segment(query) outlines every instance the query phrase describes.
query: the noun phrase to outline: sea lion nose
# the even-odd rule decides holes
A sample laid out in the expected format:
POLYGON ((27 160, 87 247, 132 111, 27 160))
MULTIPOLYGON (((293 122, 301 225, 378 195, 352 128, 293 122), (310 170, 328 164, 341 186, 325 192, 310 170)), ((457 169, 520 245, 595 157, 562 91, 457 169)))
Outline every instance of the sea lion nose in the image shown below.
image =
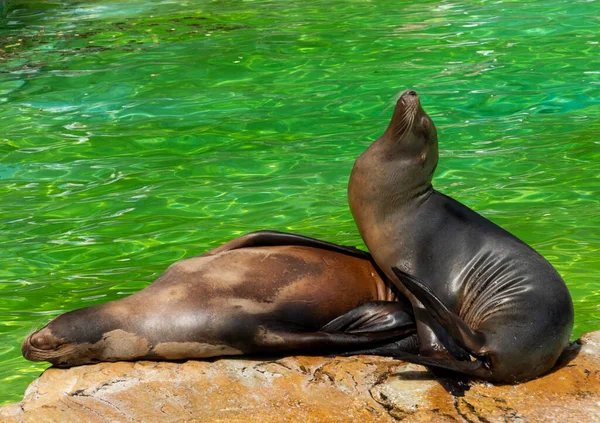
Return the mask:
POLYGON ((54 336, 48 328, 44 328, 30 336, 29 341, 30 345, 35 348, 41 350, 51 350, 57 348, 64 343, 62 340, 54 336))
POLYGON ((405 105, 412 104, 415 102, 419 100, 419 98, 416 91, 412 90, 405 90, 402 94, 399 99, 400 103, 405 105))

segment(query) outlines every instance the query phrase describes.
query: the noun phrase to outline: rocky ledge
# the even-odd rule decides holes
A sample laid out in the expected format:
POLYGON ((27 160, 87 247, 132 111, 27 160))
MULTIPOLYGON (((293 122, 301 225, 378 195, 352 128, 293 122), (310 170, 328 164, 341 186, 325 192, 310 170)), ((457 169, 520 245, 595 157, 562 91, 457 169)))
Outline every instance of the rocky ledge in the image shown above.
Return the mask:
POLYGON ((481 382, 462 383, 441 377, 434 377, 422 367, 382 357, 364 356, 346 358, 297 356, 273 360, 223 359, 212 362, 192 361, 181 363, 158 362, 105 363, 62 370, 50 368, 28 387, 23 402, 0 407, 0 422, 206 422, 431 422, 600 422, 600 331, 583 336, 566 351, 556 370, 542 378, 515 386, 496 386, 481 382))

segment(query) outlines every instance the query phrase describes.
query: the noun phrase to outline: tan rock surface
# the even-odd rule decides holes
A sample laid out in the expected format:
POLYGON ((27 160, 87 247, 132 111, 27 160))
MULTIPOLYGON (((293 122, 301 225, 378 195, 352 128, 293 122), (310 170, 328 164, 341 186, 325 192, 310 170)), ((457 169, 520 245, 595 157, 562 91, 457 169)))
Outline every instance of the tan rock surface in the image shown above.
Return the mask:
POLYGON ((273 360, 224 359, 212 362, 190 361, 183 363, 153 362, 121 363, 105 363, 62 370, 50 369, 30 385, 22 402, 5 406, 0 411, 0 422, 261 422, 537 422, 600 422, 600 331, 584 336, 578 345, 572 347, 568 356, 559 369, 540 379, 514 386, 494 386, 488 383, 472 382, 468 386, 448 379, 436 379, 421 366, 410 365, 387 358, 366 356, 345 358, 296 356, 273 360))

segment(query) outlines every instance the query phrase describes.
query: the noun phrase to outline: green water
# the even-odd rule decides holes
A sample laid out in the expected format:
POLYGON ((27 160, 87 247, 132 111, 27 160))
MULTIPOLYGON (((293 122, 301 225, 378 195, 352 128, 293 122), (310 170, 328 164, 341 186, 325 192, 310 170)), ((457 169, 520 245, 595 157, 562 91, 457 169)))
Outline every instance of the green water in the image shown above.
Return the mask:
POLYGON ((346 184, 353 161, 387 126, 396 93, 408 87, 416 89, 439 130, 441 157, 434 185, 522 238, 549 259, 564 277, 574 298, 576 315, 574 336, 600 328, 599 231, 600 113, 600 2, 588 1, 295 1, 108 1, 8 0, 6 18, 0 18, 0 404, 20 399, 26 386, 47 366, 24 361, 19 352, 23 336, 62 312, 119 298, 142 289, 173 261, 200 253, 245 232, 265 228, 293 231, 341 243, 363 246, 347 207, 346 184))

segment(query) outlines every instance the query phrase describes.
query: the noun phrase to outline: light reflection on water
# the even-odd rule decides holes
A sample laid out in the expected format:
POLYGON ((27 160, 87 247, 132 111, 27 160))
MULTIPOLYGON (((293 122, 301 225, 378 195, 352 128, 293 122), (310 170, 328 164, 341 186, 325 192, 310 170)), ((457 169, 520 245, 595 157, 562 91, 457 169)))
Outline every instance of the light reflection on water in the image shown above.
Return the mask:
POLYGON ((346 183, 354 159, 385 129, 396 94, 407 87, 417 89, 440 134, 441 159, 435 182, 437 188, 472 207, 534 246, 555 265, 570 287, 576 306, 575 335, 600 328, 600 285, 594 276, 599 266, 598 202, 600 73, 598 69, 600 5, 592 2, 402 2, 271 2, 139 1, 74 4, 45 0, 13 0, 0 28, 0 228, 4 247, 0 253, 0 402, 19 400, 25 387, 45 366, 20 359, 19 344, 27 333, 61 312, 129 295, 154 280, 170 262, 200 253, 239 234, 261 228, 295 231, 340 243, 362 246, 347 206, 346 183))

